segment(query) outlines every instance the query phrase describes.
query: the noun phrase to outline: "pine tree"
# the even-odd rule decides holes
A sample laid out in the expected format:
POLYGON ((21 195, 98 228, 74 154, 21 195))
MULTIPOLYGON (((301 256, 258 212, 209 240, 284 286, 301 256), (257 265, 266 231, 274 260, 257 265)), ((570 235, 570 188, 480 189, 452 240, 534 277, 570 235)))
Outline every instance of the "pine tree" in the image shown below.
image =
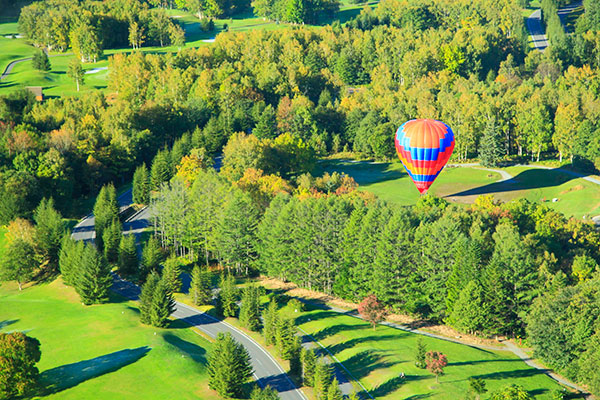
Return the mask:
POLYGON ((48 71, 52 68, 51 67, 50 61, 48 56, 44 50, 40 50, 35 52, 32 58, 32 65, 34 69, 41 71, 48 71))
POLYGON ((339 389, 339 384, 338 379, 334 377, 328 389, 327 394, 327 400, 343 400, 343 395, 340 388, 339 389))
POLYGON ((315 353, 313 349, 307 349, 302 351, 302 356, 303 382, 305 386, 314 387, 314 379, 316 364, 316 357, 315 353))
POLYGON ((260 318, 260 290, 258 286, 252 285, 244 289, 242 295, 240 311, 240 322, 248 329, 252 331, 259 331, 261 323, 260 318))
POLYGON ((237 313, 238 308, 237 304, 238 296, 238 289, 235 283, 235 279, 232 275, 228 274, 224 274, 221 278, 220 285, 220 289, 217 300, 218 307, 220 312, 222 316, 227 317, 235 317, 237 313))
POLYGON ((142 288, 139 301, 140 314, 140 318, 141 322, 147 325, 151 325, 151 311, 155 289, 160 281, 160 277, 156 272, 152 272, 147 278, 142 288))
POLYGON ((272 139, 276 137, 277 131, 277 124, 276 113, 274 109, 271 105, 267 105, 258 119, 256 125, 252 131, 255 136, 260 139, 272 139))
POLYGON ((327 400, 327 393, 332 379, 330 366, 322 361, 318 361, 316 365, 315 371, 314 382, 314 392, 317 400, 327 400))
POLYGON ((119 208, 117 200, 116 191, 113 185, 109 184, 101 188, 96 200, 93 211, 95 220, 95 228, 96 234, 95 243, 99 250, 103 250, 103 244, 102 240, 104 231, 114 220, 118 220, 119 208))
POLYGON ((110 274, 110 268, 101 254, 91 245, 85 245, 82 256, 81 263, 76 273, 75 288, 81 298, 82 302, 86 305, 101 303, 108 300, 108 292, 112 284, 112 278, 110 274))
POLYGON ((131 234, 127 235, 123 235, 120 242, 119 249, 118 263, 119 269, 120 274, 127 276, 135 276, 138 272, 138 260, 135 235, 131 234))
POLYGON ((418 337, 417 339, 415 351, 415 364, 418 368, 422 368, 422 369, 426 368, 426 351, 427 353, 426 347, 421 337, 418 337))
POLYGON ((76 282, 78 269, 82 262, 83 254, 85 245, 83 241, 74 241, 68 233, 63 239, 59 257, 59 267, 64 283, 71 286, 75 286, 76 282))
POLYGON ((148 204, 149 202, 150 183, 148 169, 144 163, 135 170, 133 178, 132 193, 133 202, 137 204, 148 204))
POLYGON ((159 189, 161 184, 170 180, 172 176, 172 169, 170 159, 170 155, 168 150, 160 150, 156 155, 153 160, 150 173, 151 187, 152 189, 157 190, 159 189))
POLYGON ((447 323, 459 331, 471 334, 483 331, 489 324, 487 320, 489 310, 485 302, 481 286, 477 281, 470 281, 460 293, 458 298, 454 305, 453 310, 447 319, 447 323))
POLYGON ((150 321, 151 325, 158 327, 167 327, 168 318, 175 310, 175 302, 168 283, 164 278, 159 280, 155 287, 152 295, 152 299, 149 311, 150 321))
POLYGON ((502 150, 500 146, 501 139, 494 119, 490 118, 487 122, 479 147, 479 156, 481 163, 484 167, 496 167, 502 155, 502 150))
POLYGON ((160 264, 163 260, 163 254, 158 240, 155 236, 151 236, 144 246, 142 253, 140 280, 144 280, 146 275, 154 271, 158 272, 160 264))
POLYGON ((283 359, 290 360, 294 354, 295 347, 296 329, 294 322, 291 318, 285 317, 280 317, 279 322, 277 326, 276 337, 277 346, 279 353, 283 359))
POLYGON ((192 271, 190 294, 195 305, 201 305, 210 304, 212 297, 212 274, 207 267, 200 267, 196 265, 192 271))
POLYGON ((276 344, 277 331, 277 327, 279 324, 279 319, 278 308, 277 303, 273 300, 271 300, 268 305, 266 309, 263 313, 263 335, 267 344, 270 345, 276 344))
POLYGON ((302 359, 302 347, 301 340, 299 336, 295 336, 290 350, 290 359, 289 357, 290 372, 289 370, 290 375, 300 378, 302 377, 303 368, 302 359))
POLYGON ((109 263, 117 263, 119 260, 119 255, 120 245, 122 237, 121 226, 120 222, 117 220, 113 220, 111 224, 106 228, 103 234, 104 254, 106 258, 109 263))
POLYGON ((268 386, 263 389, 262 389, 257 386, 253 389, 252 394, 251 392, 250 400, 279 400, 280 398, 277 391, 276 391, 269 386, 267 385, 268 386))
POLYGON ((209 377, 209 387, 216 391, 221 396, 226 398, 235 397, 240 397, 243 392, 243 386, 250 378, 252 374, 252 368, 250 362, 250 357, 246 349, 240 344, 235 341, 229 333, 218 333, 212 352, 208 355, 207 366, 209 377))
POLYGON ((35 241, 36 253, 40 254, 42 261, 48 264, 49 270, 55 272, 58 268, 58 262, 62 239, 65 233, 65 224, 60 213, 54 207, 54 203, 53 199, 45 199, 44 197, 36 209, 33 216, 35 223, 35 241))
POLYGON ((163 279, 169 290, 173 293, 180 292, 182 284, 180 274, 181 276, 181 263, 177 257, 171 256, 165 261, 164 266, 162 273, 163 279))

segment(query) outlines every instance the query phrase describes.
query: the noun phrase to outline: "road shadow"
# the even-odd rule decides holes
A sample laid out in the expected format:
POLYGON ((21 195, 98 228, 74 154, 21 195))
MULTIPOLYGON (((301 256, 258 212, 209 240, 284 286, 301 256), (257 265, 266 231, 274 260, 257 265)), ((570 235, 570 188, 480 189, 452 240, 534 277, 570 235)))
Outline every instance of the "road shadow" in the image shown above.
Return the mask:
POLYGON ((282 372, 282 374, 267 376, 269 377, 260 378, 256 383, 261 387, 266 387, 267 385, 281 394, 281 393, 294 390, 295 388, 288 378, 286 374, 282 372))
POLYGON ((536 189, 558 186, 577 178, 579 176, 572 175, 560 168, 550 170, 542 169, 530 169, 522 172, 508 180, 494 183, 447 195, 446 198, 451 197, 457 197, 476 196, 503 192, 507 192, 536 189))
POLYGON ((6 320, 0 321, 0 330, 19 321, 19 319, 14 319, 16 320, 6 320))
POLYGON ((44 394, 53 394, 74 387, 83 382, 108 373, 114 372, 137 361, 146 355, 151 349, 148 345, 133 349, 126 349, 115 352, 91 359, 65 365, 44 371, 40 375, 40 382, 42 382, 44 394))
POLYGON ((187 356, 191 358, 196 362, 203 364, 206 364, 206 350, 200 346, 182 339, 172 334, 168 333, 164 335, 165 341, 176 348, 187 356))

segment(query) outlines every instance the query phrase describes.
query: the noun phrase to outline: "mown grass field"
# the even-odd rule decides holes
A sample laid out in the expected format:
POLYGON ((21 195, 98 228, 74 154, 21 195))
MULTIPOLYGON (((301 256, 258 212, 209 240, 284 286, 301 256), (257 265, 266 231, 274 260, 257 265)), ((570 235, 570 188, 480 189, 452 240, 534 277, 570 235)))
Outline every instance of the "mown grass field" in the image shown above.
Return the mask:
MULTIPOLYGON (((479 195, 492 194, 495 199, 505 202, 519 198, 525 198, 531 201, 540 202, 566 215, 578 218, 600 215, 600 185, 573 176, 559 169, 546 170, 522 166, 500 168, 514 177, 510 181, 496 182, 502 178, 498 173, 479 169, 475 167, 448 167, 443 170, 428 192, 458 204, 472 204, 479 195), (558 199, 555 203, 552 199, 558 199)), ((318 165, 315 174, 337 171, 352 176, 360 186, 361 190, 372 192, 381 199, 403 205, 415 204, 419 197, 419 193, 400 162, 384 163, 359 162, 344 160, 325 160, 318 165)))
POLYGON ((204 363, 212 344, 181 324, 174 324, 175 329, 161 329, 143 326, 139 322, 137 304, 117 298, 112 303, 86 307, 81 304, 73 290, 57 280, 49 284, 33 285, 20 293, 12 283, 0 286, 0 331, 5 332, 21 330, 41 341, 42 357, 38 364, 42 382, 46 387, 45 392, 36 399, 130 399, 134 398, 153 399, 209 399, 217 396, 207 388, 207 376, 204 363))
POLYGON ((375 399, 451 399, 464 398, 468 390, 468 378, 475 377, 484 379, 489 391, 494 391, 506 385, 515 384, 521 385, 536 399, 550 399, 553 390, 563 390, 557 383, 543 373, 528 366, 511 352, 483 350, 468 346, 415 334, 384 326, 378 326, 374 331, 371 325, 355 318, 324 310, 304 311, 296 320, 298 326, 318 340, 343 363, 346 368, 363 384, 375 399), (448 357, 448 365, 437 383, 434 375, 413 365, 417 337, 421 337, 428 350, 440 351, 448 357), (405 379, 400 378, 401 373, 405 373, 405 379))

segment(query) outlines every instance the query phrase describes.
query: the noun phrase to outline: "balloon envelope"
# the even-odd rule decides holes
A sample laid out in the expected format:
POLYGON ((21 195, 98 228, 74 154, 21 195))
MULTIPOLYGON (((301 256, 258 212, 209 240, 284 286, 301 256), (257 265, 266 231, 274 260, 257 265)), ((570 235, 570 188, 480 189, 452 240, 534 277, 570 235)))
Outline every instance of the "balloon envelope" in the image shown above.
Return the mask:
POLYGON ((420 193, 424 195, 447 163, 453 151, 455 144, 454 135, 450 127, 441 121, 429 119, 414 119, 406 122, 399 127, 395 136, 395 144, 398 156, 420 193))

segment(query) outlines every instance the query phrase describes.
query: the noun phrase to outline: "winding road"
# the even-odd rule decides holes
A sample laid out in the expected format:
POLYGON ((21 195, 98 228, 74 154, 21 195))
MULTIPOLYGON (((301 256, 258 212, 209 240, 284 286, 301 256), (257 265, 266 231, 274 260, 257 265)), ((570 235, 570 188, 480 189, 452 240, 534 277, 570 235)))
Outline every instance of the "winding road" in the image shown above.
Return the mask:
MULTIPOLYGON (((307 400, 306 396, 297 388, 279 364, 268 352, 249 336, 227 323, 177 301, 175 310, 171 316, 188 324, 209 337, 214 338, 220 333, 229 333, 248 350, 257 383, 262 387, 269 386, 278 391, 281 400, 307 400)), ((123 234, 141 234, 149 224, 149 213, 148 208, 144 208, 126 220, 123 224, 123 234)), ((90 214, 80 221, 73 229, 72 236, 75 240, 93 241, 95 236, 94 225, 94 216, 90 214)), ((139 298, 140 288, 132 283, 124 280, 113 274, 113 283, 112 290, 122 296, 135 301, 139 298)), ((129 190, 118 197, 118 203, 122 209, 132 203, 132 194, 129 190)))

